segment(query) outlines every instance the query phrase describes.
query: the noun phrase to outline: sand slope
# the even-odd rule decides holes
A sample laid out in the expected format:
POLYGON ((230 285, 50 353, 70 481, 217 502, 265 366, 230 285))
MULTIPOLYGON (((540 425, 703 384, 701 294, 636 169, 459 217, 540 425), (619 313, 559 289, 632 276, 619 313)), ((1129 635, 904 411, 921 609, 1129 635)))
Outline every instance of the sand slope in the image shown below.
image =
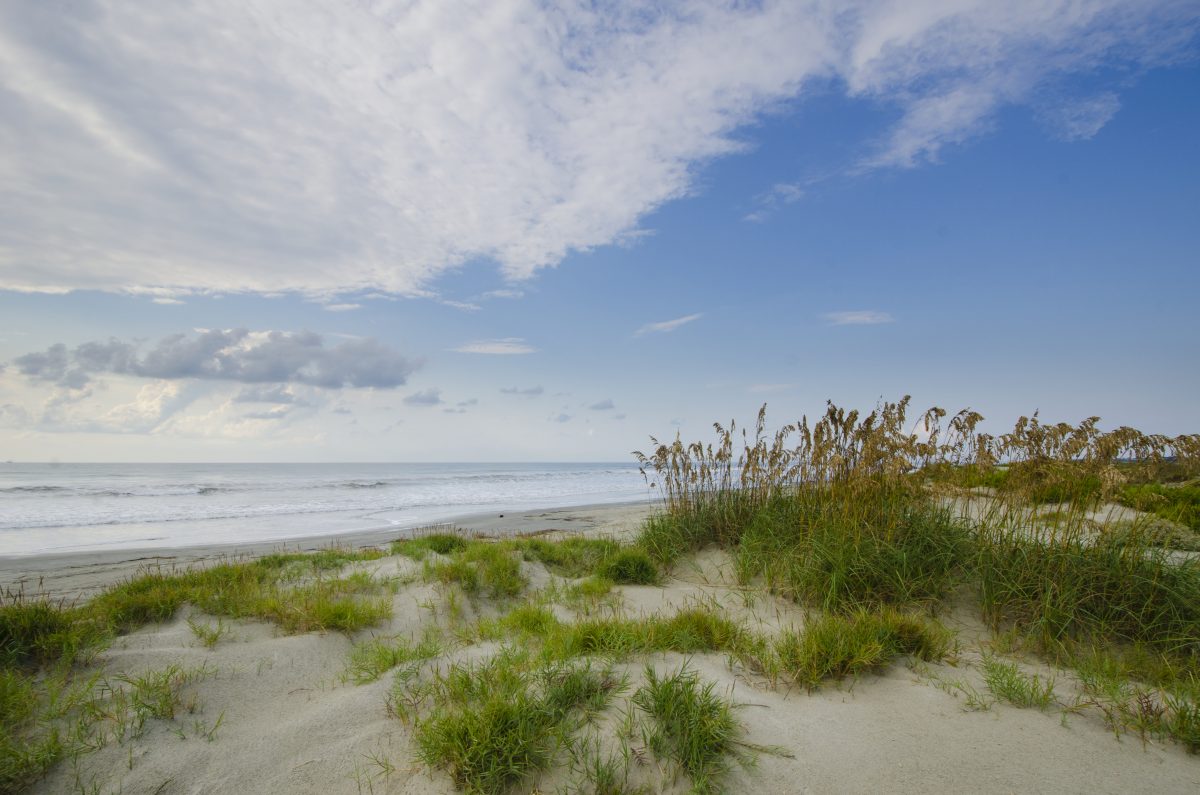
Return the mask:
MULTIPOLYGON (((212 650, 205 648, 187 626, 185 613, 166 624, 148 627, 119 639, 97 662, 107 674, 159 670, 172 664, 209 673, 185 688, 184 705, 174 720, 149 720, 144 734, 59 766, 33 792, 214 793, 437 793, 454 791, 447 775, 414 764, 409 728, 386 712, 390 676, 362 686, 342 681, 352 643, 372 635, 418 635, 428 623, 449 621, 445 590, 415 577, 420 565, 404 558, 389 557, 358 566, 406 582, 394 596, 395 617, 389 624, 353 639, 337 634, 281 635, 273 625, 237 621, 212 650)), ((965 647, 954 665, 894 665, 881 674, 808 693, 774 687, 716 654, 694 655, 661 654, 625 662, 621 668, 636 678, 647 661, 663 672, 688 664, 744 705, 739 712, 749 743, 778 747, 782 754, 762 754, 753 770, 738 770, 727 780, 729 792, 797 793, 862 792, 985 792, 1192 793, 1200 791, 1200 758, 1174 745, 1114 737, 1095 713, 1063 717, 1060 709, 1042 712, 999 704, 975 712, 939 682, 964 681, 986 692, 978 670, 980 629, 965 610, 950 617, 965 647)), ((670 613, 697 602, 722 605, 732 616, 768 630, 802 623, 804 613, 794 605, 764 594, 750 595, 734 584, 728 559, 711 550, 682 565, 664 587, 621 587, 620 596, 625 614, 670 613)), ((651 758, 633 777, 656 791, 686 791, 686 780, 670 779, 651 758)), ((561 769, 528 784, 543 793, 564 789, 572 780, 561 769)), ((496 649, 494 644, 454 648, 444 660, 483 656, 496 649)), ((538 564, 523 564, 534 587, 554 579, 538 564)), ((460 623, 495 610, 490 604, 465 605, 460 623)), ((1069 698, 1073 680, 1059 671, 1058 691, 1069 698)), ((1051 672, 1029 661, 1028 670, 1051 672)))

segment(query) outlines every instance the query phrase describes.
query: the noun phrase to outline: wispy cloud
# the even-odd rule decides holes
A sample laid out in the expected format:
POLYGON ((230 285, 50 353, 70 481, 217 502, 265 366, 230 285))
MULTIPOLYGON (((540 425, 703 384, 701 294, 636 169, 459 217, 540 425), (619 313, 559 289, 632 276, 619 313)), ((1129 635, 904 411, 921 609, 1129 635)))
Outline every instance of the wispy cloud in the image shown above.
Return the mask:
POLYGON ((521 338, 500 338, 502 339, 480 340, 467 343, 450 350, 455 352, 477 354, 500 355, 517 355, 534 353, 537 349, 529 345, 521 338))
POLYGON ((692 322, 702 317, 702 313, 697 313, 665 321, 657 322, 647 324, 641 327, 635 332, 634 336, 641 336, 648 333, 667 333, 672 332, 684 325, 692 322))
POLYGON ((1111 92, 1105 92, 1095 96, 1076 100, 1056 101, 1040 110, 1037 117, 1049 127, 1056 136, 1065 141, 1087 140, 1093 137, 1107 124, 1120 108, 1120 101, 1117 95, 1111 92))
POLYGON ((363 305, 356 303, 329 303, 322 306, 325 311, 334 312, 342 312, 353 311, 361 308, 363 305))
POLYGON ((823 315, 824 319, 831 325, 872 325, 892 323, 894 319, 889 313, 875 310, 859 310, 853 311, 830 312, 823 315))
POLYGON ((588 406, 589 410, 600 411, 614 410, 615 405, 611 399, 604 399, 588 406))
POLYGON ((478 304, 471 302, 446 299, 440 299, 439 302, 444 305, 461 311, 472 312, 479 311, 482 307, 478 304))
MULTIPOLYGON (((8 149, 22 154, 5 162, 5 211, 0 216, 0 287, 21 290, 297 291, 321 296, 367 290, 417 295, 440 275, 476 258, 494 259, 509 280, 525 279, 576 251, 636 238, 641 217, 694 190, 701 164, 745 149, 735 132, 817 83, 884 106, 899 119, 859 161, 862 168, 917 166, 988 129, 1002 107, 1030 103, 1046 89, 1081 73, 1126 75, 1188 51, 1197 23, 1195 4, 1177 0, 883 3, 869 0, 735 3, 712 0, 683 4, 544 4, 523 0, 464 13, 460 4, 426 0, 398 4, 337 1, 296 5, 278 0, 145 3, 80 0, 66 8, 54 3, 0 3, 0 87, 9 99, 0 112, 8 149)), ((1074 125, 1084 137, 1115 108, 1110 102, 1074 125)))
POLYGON ((804 190, 799 184, 783 183, 778 183, 769 190, 755 198, 756 209, 743 217, 743 221, 762 222, 766 220, 782 205, 792 204, 803 198, 805 194, 804 190))
POLYGON ((517 289, 507 288, 503 288, 485 292, 481 297, 485 299, 518 299, 524 296, 524 291, 517 289))
POLYGON ((152 299, 153 303, 161 305, 181 305, 186 302, 175 298, 160 296, 152 299))
POLYGON ((500 388, 500 392, 503 394, 516 395, 528 397, 541 396, 544 392, 544 388, 540 385, 536 386, 523 388, 516 387, 500 388))

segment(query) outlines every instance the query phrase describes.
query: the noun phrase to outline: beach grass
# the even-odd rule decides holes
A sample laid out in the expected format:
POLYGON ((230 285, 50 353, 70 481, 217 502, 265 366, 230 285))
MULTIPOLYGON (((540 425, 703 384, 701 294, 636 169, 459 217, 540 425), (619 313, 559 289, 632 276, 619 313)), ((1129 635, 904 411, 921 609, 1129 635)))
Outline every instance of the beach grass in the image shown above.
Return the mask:
POLYGON ((953 637, 949 630, 932 620, 891 609, 876 612, 862 609, 852 614, 827 614, 814 617, 798 631, 784 633, 774 642, 779 668, 790 680, 812 691, 826 681, 854 677, 886 666, 899 657, 908 656, 929 662, 943 660, 953 649, 953 637))
POLYGON ((741 729, 734 715, 735 706, 732 701, 716 692, 715 683, 702 681, 697 673, 684 667, 660 677, 653 666, 646 665, 643 676, 644 682, 633 695, 632 703, 649 718, 645 736, 646 745, 659 757, 673 761, 689 775, 693 793, 713 793, 723 791, 722 780, 731 770, 734 762, 749 764, 752 757, 744 753, 740 744, 741 729))

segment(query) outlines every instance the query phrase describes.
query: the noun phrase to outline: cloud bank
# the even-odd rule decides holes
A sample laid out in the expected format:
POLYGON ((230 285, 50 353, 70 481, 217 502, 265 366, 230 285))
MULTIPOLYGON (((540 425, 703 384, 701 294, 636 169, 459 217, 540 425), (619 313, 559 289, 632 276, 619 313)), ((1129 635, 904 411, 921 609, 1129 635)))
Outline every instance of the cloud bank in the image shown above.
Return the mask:
MULTIPOLYGON (((693 190, 695 172, 709 160, 744 149, 735 132, 818 84, 873 103, 897 120, 860 162, 859 168, 914 167, 987 130, 998 108, 1028 103, 1079 75, 1110 67, 1133 72, 1177 59, 1191 43, 1198 17, 1196 3, 1179 0, 924 0, 774 0, 675 4, 515 0, 415 0, 406 3, 268 0, 147 3, 138 0, 79 0, 73 3, 0 4, 0 139, 11 156, 0 158, 0 288, 56 292, 81 288, 141 292, 164 298, 199 291, 296 291, 321 297, 364 290, 421 295, 438 274, 474 259, 493 260, 509 280, 523 280, 574 252, 631 238, 646 213, 693 190)), ((1063 137, 1088 137, 1116 111, 1115 95, 1103 94, 1060 119, 1063 137)))
MULTIPOLYGON (((327 347, 321 335, 312 332, 250 331, 246 329, 207 330, 193 335, 177 334, 164 338, 143 354, 138 345, 113 338, 103 342, 88 342, 71 349, 60 342, 43 351, 19 356, 11 362, 18 372, 33 380, 73 389, 83 389, 94 375, 102 373, 168 380, 185 379, 225 380, 250 384, 295 383, 327 388, 352 387, 393 388, 404 384, 422 362, 403 355, 373 338, 352 339, 327 347)), ((295 395, 280 389, 245 390, 235 399, 241 402, 295 403, 295 395)))

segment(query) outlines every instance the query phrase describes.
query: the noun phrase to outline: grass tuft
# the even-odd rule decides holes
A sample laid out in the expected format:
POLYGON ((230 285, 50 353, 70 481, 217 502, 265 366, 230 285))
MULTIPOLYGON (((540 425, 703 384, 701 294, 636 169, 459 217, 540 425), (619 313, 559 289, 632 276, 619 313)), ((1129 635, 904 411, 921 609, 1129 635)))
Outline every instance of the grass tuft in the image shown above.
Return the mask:
POLYGON ((952 634, 940 624, 890 609, 878 612, 860 611, 849 615, 827 614, 808 622, 800 632, 785 633, 778 639, 775 649, 782 671, 798 684, 812 690, 828 679, 839 679, 882 668, 901 655, 910 655, 926 661, 940 661, 950 652, 953 642, 952 634))
POLYGON ((1036 707, 1043 711, 1055 703, 1054 692, 1054 683, 1052 679, 1042 679, 1032 674, 1024 674, 1015 663, 1004 663, 990 656, 983 659, 985 683, 995 696, 1009 703, 1021 708, 1036 707))
POLYGON ((651 719, 645 742, 659 757, 672 760, 691 777, 693 792, 702 793, 720 792, 723 777, 732 769, 732 760, 742 760, 737 752, 740 727, 733 714, 734 704, 715 693, 715 682, 701 682, 697 673, 684 667, 661 678, 649 664, 644 673, 645 682, 633 695, 632 702, 651 719))

